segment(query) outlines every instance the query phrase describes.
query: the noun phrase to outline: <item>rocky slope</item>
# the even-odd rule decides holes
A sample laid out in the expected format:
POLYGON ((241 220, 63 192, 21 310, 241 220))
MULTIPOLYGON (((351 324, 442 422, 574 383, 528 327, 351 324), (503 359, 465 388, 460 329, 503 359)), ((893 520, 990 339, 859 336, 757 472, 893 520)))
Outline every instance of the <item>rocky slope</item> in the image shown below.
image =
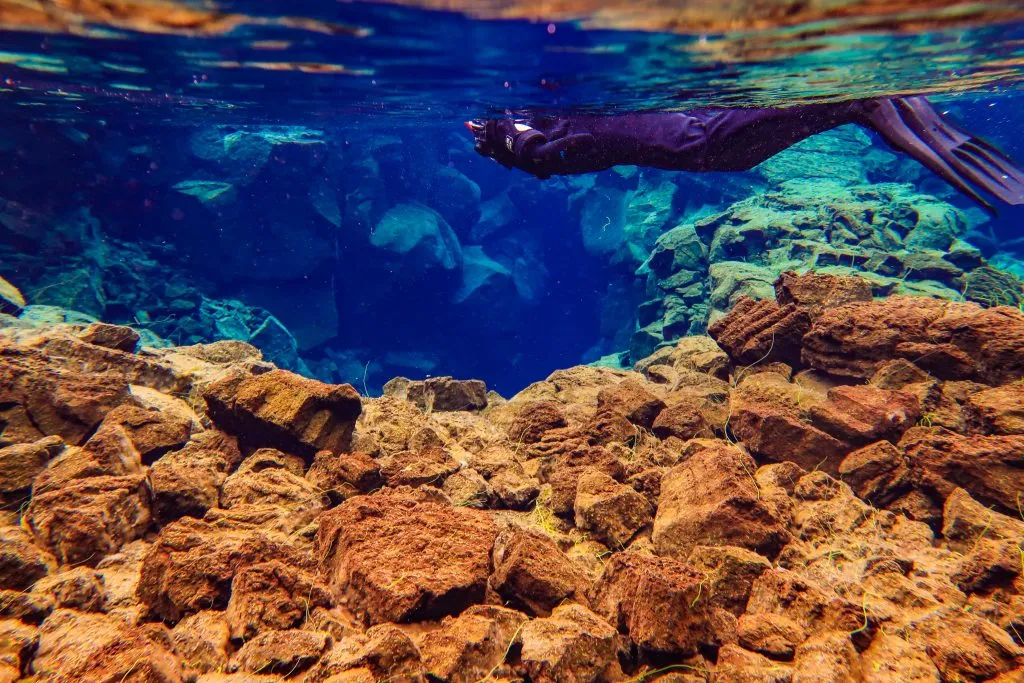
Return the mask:
POLYGON ((625 370, 583 366, 557 372, 506 401, 473 380, 392 381, 381 399, 362 399, 350 385, 326 385, 273 367, 251 345, 231 341, 166 349, 140 348, 134 330, 108 325, 35 325, 4 316, 0 337, 0 627, 0 681, 201 681, 206 682, 323 681, 1019 681, 1024 675, 1024 414, 1024 316, 1017 309, 896 296, 876 301, 862 279, 786 274, 775 283, 775 301, 742 299, 702 337, 686 337, 625 370))

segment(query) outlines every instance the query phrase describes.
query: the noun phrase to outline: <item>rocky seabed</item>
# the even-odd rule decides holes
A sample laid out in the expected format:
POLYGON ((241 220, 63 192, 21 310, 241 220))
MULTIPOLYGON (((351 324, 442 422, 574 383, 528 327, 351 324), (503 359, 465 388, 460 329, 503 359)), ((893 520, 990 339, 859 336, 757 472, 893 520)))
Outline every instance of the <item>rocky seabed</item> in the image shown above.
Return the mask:
POLYGON ((871 286, 858 278, 786 273, 774 283, 775 300, 742 298, 702 336, 687 336, 637 362, 631 370, 584 366, 558 371, 507 401, 473 379, 392 380, 381 398, 361 397, 352 386, 324 384, 273 366, 251 345, 234 341, 166 348, 141 347, 135 330, 104 324, 28 324, 6 317, 0 338, 0 681, 218 682, 507 681, 835 682, 1022 681, 1024 674, 1024 317, 1018 309, 906 296, 873 299, 871 286))

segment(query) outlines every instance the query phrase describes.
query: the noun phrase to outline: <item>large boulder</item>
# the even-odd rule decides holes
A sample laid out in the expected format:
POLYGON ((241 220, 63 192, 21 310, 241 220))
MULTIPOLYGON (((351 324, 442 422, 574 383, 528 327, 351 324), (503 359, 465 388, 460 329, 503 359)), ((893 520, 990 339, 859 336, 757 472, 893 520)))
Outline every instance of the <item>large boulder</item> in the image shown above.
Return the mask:
POLYGON ((497 535, 497 529, 489 514, 464 507, 454 507, 424 500, 421 495, 383 494, 354 498, 321 515, 317 541, 317 552, 322 573, 337 599, 365 623, 416 621, 458 613, 473 603, 482 602, 490 570, 491 550, 497 535))
POLYGON ((437 269, 444 271, 453 271, 461 268, 463 258, 461 246, 455 233, 444 218, 435 211, 421 204, 409 203, 397 205, 385 213, 370 234, 370 242, 373 246, 401 257, 404 263, 415 264, 416 269, 410 269, 410 273, 422 273, 437 269))
POLYGON ((282 370, 274 370, 263 374, 248 376, 232 375, 207 387, 203 394, 212 421, 224 430, 239 437, 240 441, 251 447, 269 446, 301 455, 310 461, 319 450, 348 451, 355 422, 361 411, 360 395, 349 385, 329 385, 282 370))

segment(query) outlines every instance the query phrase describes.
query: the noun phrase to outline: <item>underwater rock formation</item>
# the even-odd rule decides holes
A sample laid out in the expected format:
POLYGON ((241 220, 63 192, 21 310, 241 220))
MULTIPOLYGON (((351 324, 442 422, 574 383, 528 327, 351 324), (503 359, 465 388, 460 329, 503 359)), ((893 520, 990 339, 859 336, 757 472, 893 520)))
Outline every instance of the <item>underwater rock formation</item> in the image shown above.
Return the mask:
POLYGON ((486 678, 568 681, 686 680, 1018 680, 1024 673, 1024 568, 1021 563, 1024 430, 1020 413, 1024 317, 1018 310, 897 296, 864 301, 869 282, 824 275, 785 275, 778 282, 778 300, 739 304, 712 328, 725 350, 706 336, 686 337, 628 369, 580 366, 557 372, 506 401, 473 380, 392 381, 382 398, 360 397, 351 386, 326 384, 274 367, 243 341, 154 349, 126 328, 65 323, 21 323, 9 316, 0 330, 0 540, 0 673, 5 679, 202 681, 479 680, 486 678), (963 362, 928 364, 930 353, 963 362), (786 330, 765 346, 764 329, 786 330), (778 326, 799 313, 800 324, 778 326))

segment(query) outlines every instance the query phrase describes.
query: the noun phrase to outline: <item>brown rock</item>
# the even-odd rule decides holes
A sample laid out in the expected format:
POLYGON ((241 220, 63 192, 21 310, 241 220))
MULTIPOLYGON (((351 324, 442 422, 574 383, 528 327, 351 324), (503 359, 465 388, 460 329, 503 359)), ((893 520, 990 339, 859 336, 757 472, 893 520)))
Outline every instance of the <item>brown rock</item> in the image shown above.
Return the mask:
POLYGON ((404 485, 413 486, 433 485, 438 487, 442 486, 446 478, 459 470, 459 464, 444 448, 435 446, 424 450, 401 452, 382 461, 381 468, 381 475, 389 486, 395 487, 404 485))
MULTIPOLYGON (((128 401, 130 396, 128 385, 124 378, 109 374, 67 369, 59 366, 59 360, 50 357, 40 350, 0 343, 0 404, 15 404, 23 410, 25 417, 39 436, 59 435, 67 443, 77 445, 90 435, 106 414, 119 405, 128 401)), ((6 443, 11 443, 5 426, 1 439, 6 443)))
POLYGON ((294 469, 288 467, 282 454, 270 449, 261 449, 241 463, 236 472, 227 477, 222 487, 220 500, 221 506, 228 509, 245 504, 260 504, 277 505, 288 508, 311 504, 319 506, 322 496, 320 490, 305 478, 301 469, 296 473, 294 469))
POLYGON ((411 381, 407 390, 407 399, 421 409, 428 412, 435 411, 470 411, 481 410, 487 406, 487 392, 485 382, 478 380, 456 380, 449 376, 429 378, 423 381, 411 381))
POLYGON ((746 365, 776 360, 792 364, 799 361, 801 339, 811 326, 809 315, 792 303, 781 306, 775 302, 767 300, 755 301, 747 297, 741 297, 729 313, 708 327, 708 333, 729 355, 735 363, 746 365))
POLYGON ((704 592, 705 575, 684 562, 624 552, 613 554, 593 590, 595 610, 624 632, 643 650, 682 656, 696 654, 700 645, 714 643, 713 628, 709 614, 712 608, 700 599, 708 594, 704 592))
POLYGON ((916 428, 907 432, 899 444, 908 459, 913 483, 943 500, 958 487, 964 488, 976 499, 987 505, 995 505, 998 510, 1013 514, 1018 512, 1020 491, 1024 491, 1024 435, 988 436, 962 436, 941 428, 931 429, 916 428))
POLYGON ((458 617, 445 617, 440 628, 425 634, 418 648, 422 654, 423 668, 431 677, 455 683, 474 683, 484 679, 503 663, 510 645, 527 619, 523 614, 506 608, 490 605, 472 606, 458 617))
POLYGON ((599 417, 621 416, 633 424, 646 429, 650 429, 660 412, 664 409, 665 405, 661 400, 648 391, 638 382, 631 379, 601 389, 597 396, 597 413, 599 417))
POLYGON ((797 648, 794 666, 793 683, 843 683, 854 679, 858 670, 858 655, 851 642, 849 633, 836 631, 828 631, 813 636, 797 648))
POLYGON ((652 431, 658 438, 666 439, 672 436, 684 440, 695 438, 708 438, 713 436, 712 430, 704 415, 704 411, 698 406, 691 402, 680 402, 669 406, 660 412, 653 424, 652 431))
POLYGON ((316 454, 312 465, 306 473, 306 478, 321 490, 337 492, 340 497, 347 498, 358 493, 367 493, 383 485, 378 464, 367 454, 359 451, 348 453, 333 453, 329 451, 321 451, 316 454))
POLYGON ((968 428, 975 433, 986 434, 1024 434, 1024 383, 1016 382, 1004 386, 973 393, 967 397, 963 410, 968 428))
POLYGON ((479 473, 472 469, 463 469, 445 479, 442 489, 455 506, 465 506, 480 509, 485 509, 489 506, 490 492, 486 481, 479 473))
POLYGON ((781 615, 806 628, 810 634, 831 630, 842 631, 849 634, 863 627, 864 614, 862 606, 840 597, 834 590, 821 586, 809 577, 798 576, 796 572, 768 569, 760 574, 752 584, 746 612, 753 614, 761 613, 781 615))
POLYGON ((304 671, 314 665, 333 643, 332 639, 326 633, 297 630, 281 630, 262 633, 245 643, 234 657, 231 666, 252 673, 268 673, 289 676, 304 671))
POLYGON ((523 625, 519 637, 521 645, 521 665, 525 672, 534 679, 563 683, 577 682, 582 683, 617 680, 622 676, 617 659, 617 633, 614 627, 586 608, 576 603, 557 607, 550 617, 530 621, 523 625))
POLYGON ((37 475, 44 470, 50 460, 58 455, 64 448, 64 444, 59 436, 49 436, 31 443, 15 444, 0 449, 0 493, 10 493, 29 488, 37 475))
POLYGON ((319 564, 335 596, 365 622, 422 620, 460 612, 471 604, 482 601, 490 566, 490 556, 497 530, 489 515, 479 511, 418 501, 413 497, 377 494, 369 497, 356 497, 321 515, 317 541, 319 564))
POLYGON ((327 681, 331 683, 368 680, 372 682, 395 678, 402 681, 419 682, 422 669, 420 652, 410 636, 394 624, 386 623, 368 628, 364 634, 349 634, 333 647, 307 676, 308 681, 327 681))
POLYGON ((799 624, 781 615, 779 614, 742 614, 738 621, 738 642, 744 648, 763 654, 772 659, 792 661, 797 647, 806 639, 806 632, 799 624))
POLYGON ((229 662, 230 642, 230 629, 223 613, 214 611, 202 611, 185 617, 175 625, 171 632, 171 637, 175 653, 191 668, 201 673, 225 671, 229 662))
POLYGON ((878 507, 886 507, 910 487, 910 471, 906 459, 897 447, 887 441, 879 441, 848 454, 839 465, 838 472, 843 481, 850 485, 856 495, 878 507))
POLYGON ((39 628, 39 645, 31 665, 31 671, 42 679, 58 683, 84 681, 115 681, 128 680, 179 683, 185 680, 181 664, 170 650, 170 638, 162 626, 131 627, 106 615, 84 613, 61 609, 54 611, 39 628))
POLYGON ((609 476, 597 470, 586 469, 578 479, 574 506, 576 525, 579 529, 589 532, 593 537, 610 548, 622 548, 644 527, 652 521, 652 507, 645 497, 631 487, 617 482, 609 476))
POLYGON ((140 339, 140 335, 134 330, 129 327, 99 323, 92 323, 77 336, 84 342, 119 351, 130 353, 134 352, 140 339))
POLYGON ((489 586, 504 600, 504 604, 523 610, 532 615, 548 616, 555 607, 565 601, 574 601, 589 604, 586 596, 590 581, 584 572, 563 554, 551 539, 546 536, 513 527, 502 531, 495 541, 492 558, 494 570, 489 580, 489 586))
POLYGON ((73 609, 83 612, 105 611, 104 596, 104 584, 102 575, 95 571, 86 567, 77 567, 42 578, 33 586, 33 592, 53 596, 56 607, 73 609))
POLYGON ((868 382, 872 386, 882 389, 893 390, 902 390, 909 385, 930 382, 934 379, 928 374, 906 359, 899 358, 881 362, 868 382))
POLYGON ((150 464, 169 451, 183 447, 189 441, 194 431, 200 430, 199 425, 187 416, 153 409, 148 409, 132 405, 122 405, 108 413, 94 435, 89 439, 84 448, 95 455, 101 462, 116 458, 114 454, 104 457, 104 451, 119 453, 126 448, 122 442, 126 440, 144 464, 150 464))
POLYGON ((699 451, 686 461, 668 471, 662 479, 660 500, 654 524, 652 537, 657 554, 684 559, 697 544, 725 545, 739 545, 770 556, 776 554, 789 538, 785 525, 766 502, 762 501, 754 477, 756 465, 750 457, 733 447, 725 445, 699 451))
POLYGON ((844 304, 859 301, 871 301, 873 297, 871 283, 862 278, 851 276, 821 275, 812 273, 800 275, 792 271, 786 271, 774 283, 777 302, 781 305, 794 304, 799 308, 806 311, 812 319, 822 311, 844 304))
POLYGON ((748 403, 744 402, 735 411, 729 424, 729 429, 752 453, 770 462, 780 462, 791 461, 806 470, 820 469, 832 473, 836 472, 841 459, 850 449, 849 445, 791 415, 787 411, 765 403, 748 403))
POLYGON ((33 544, 32 538, 17 526, 0 526, 0 589, 24 590, 56 568, 56 562, 52 556, 33 544))
POLYGON ((258 633, 273 630, 283 630, 300 627, 316 607, 330 608, 333 604, 329 590, 309 573, 274 560, 242 568, 235 574, 231 587, 231 594, 225 615, 229 625, 232 638, 250 639, 258 633))
POLYGON ((359 395, 350 385, 329 385, 282 370, 273 370, 260 375, 248 376, 232 375, 207 387, 204 394, 210 418, 225 431, 236 435, 249 447, 270 446, 311 460, 318 450, 348 451, 355 422, 361 411, 359 395))
POLYGON ((976 546, 982 538, 1011 540, 1024 538, 1024 522, 1018 517, 1011 517, 987 508, 971 497, 967 491, 957 487, 946 499, 942 515, 942 534, 952 550, 963 552, 976 546))
POLYGON ((624 467, 611 451, 604 447, 587 447, 582 445, 570 451, 545 460, 537 471, 541 481, 550 484, 552 488, 551 506, 555 514, 568 517, 574 514, 574 505, 579 477, 586 471, 595 470, 602 472, 617 480, 623 479, 625 475, 624 467))
POLYGON ((927 613, 924 617, 903 628, 899 633, 913 644, 923 647, 939 671, 943 680, 989 680, 1015 667, 1024 655, 1024 648, 1014 642, 1008 633, 989 621, 954 607, 941 607, 927 613))
POLYGON ((163 528, 144 558, 137 590, 138 598, 147 605, 152 613, 165 621, 173 623, 185 615, 207 609, 224 609, 227 605, 233 578, 242 568, 276 559, 297 568, 312 569, 310 561, 304 558, 289 544, 274 534, 248 528, 220 529, 207 522, 186 517, 163 528))
POLYGON ((29 593, 21 590, 0 589, 0 619, 16 619, 29 624, 39 624, 53 611, 55 602, 52 597, 46 595, 29 593))
POLYGON ((1022 550, 1017 541, 1011 540, 995 540, 979 538, 977 543, 958 564, 958 569, 949 577, 964 593, 977 593, 988 592, 1000 586, 1007 586, 1022 573, 1022 550))
POLYGON ((38 632, 36 628, 11 619, 0 620, 0 680, 13 682, 19 680, 27 673, 28 665, 38 645, 38 632))
POLYGON ((705 594, 703 598, 709 605, 726 610, 737 616, 741 615, 746 609, 752 585, 759 576, 771 568, 771 564, 765 557, 744 548, 729 546, 709 546, 697 545, 688 558, 688 563, 707 577, 705 581, 705 594))
POLYGON ((153 465, 150 471, 154 500, 154 518, 163 525, 185 516, 200 518, 210 509, 219 506, 221 490, 231 468, 231 463, 220 451, 194 447, 190 446, 163 456, 153 465))
POLYGON ((789 665, 773 661, 761 655, 747 650, 735 644, 726 644, 719 651, 718 659, 714 670, 715 680, 728 681, 732 683, 792 683, 792 670, 789 665))
POLYGON ((526 510, 532 505, 539 495, 540 490, 537 480, 511 468, 500 472, 490 479, 488 484, 498 507, 516 510, 526 510))
POLYGON ((35 495, 25 514, 25 519, 33 535, 52 552, 61 563, 94 566, 106 555, 115 552, 124 544, 141 536, 150 525, 150 495, 146 478, 140 475, 119 477, 96 477, 70 482, 60 488, 35 495))
POLYGON ((810 408, 811 424, 841 440, 856 445, 861 445, 880 440, 896 441, 909 428, 915 425, 921 417, 921 411, 916 397, 907 393, 866 386, 840 386, 829 390, 827 402, 810 408))
POLYGON ((881 633, 875 636, 867 649, 860 655, 860 674, 864 683, 940 683, 941 679, 938 670, 923 650, 902 638, 881 633))
POLYGON ((806 365, 838 375, 866 379, 872 376, 881 364, 894 358, 906 358, 939 379, 968 379, 976 377, 993 384, 1001 384, 1024 377, 1024 314, 1007 308, 983 309, 973 304, 964 304, 913 296, 892 296, 884 300, 852 303, 824 311, 816 319, 803 341, 802 360, 806 365))
POLYGON ((533 401, 524 405, 519 411, 517 416, 508 429, 508 438, 514 443, 532 444, 538 442, 548 430, 567 427, 566 419, 558 403, 551 401, 533 401))

